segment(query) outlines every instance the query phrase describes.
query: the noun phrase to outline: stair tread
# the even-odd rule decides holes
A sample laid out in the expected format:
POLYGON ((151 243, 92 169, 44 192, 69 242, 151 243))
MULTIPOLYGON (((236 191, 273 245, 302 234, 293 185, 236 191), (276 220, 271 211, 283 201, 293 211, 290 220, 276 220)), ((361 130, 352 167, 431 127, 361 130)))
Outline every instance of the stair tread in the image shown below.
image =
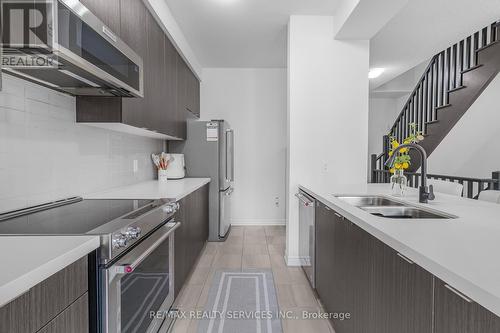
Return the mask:
POLYGON ((461 74, 465 74, 466 73, 474 70, 483 66, 483 64, 477 64, 479 65, 475 65, 469 68, 470 69, 466 69, 462 71, 461 70, 461 74))
POLYGON ((446 108, 451 106, 451 104, 447 103, 447 104, 440 106, 436 107, 435 110, 438 110, 446 108))
POLYGON ((460 85, 462 86, 459 86, 455 88, 448 90, 448 94, 449 93, 460 90, 466 88, 466 86, 464 85, 460 85))
MULTIPOLYGON (((473 60, 473 65, 466 69, 460 71, 456 80, 453 80, 454 85, 458 83, 460 85, 451 89, 445 90, 441 99, 449 102, 439 106, 426 109, 427 112, 434 112, 431 116, 434 120, 424 121, 422 128, 423 135, 427 139, 422 142, 429 155, 450 131, 457 122, 470 107, 481 93, 482 89, 489 84, 493 71, 498 70, 500 66, 498 59, 498 54, 500 54, 500 40, 496 40, 485 46, 475 50, 475 56, 473 60), (470 88, 462 92, 451 94, 465 88, 470 88), (446 110, 449 106, 454 106, 452 109, 446 110), (433 124, 439 124, 435 126, 430 126, 433 124), (478 64, 474 63, 482 62, 478 64)), ((407 126, 408 121, 407 117, 403 117, 407 111, 407 105, 398 117, 394 126, 407 126), (398 124, 406 119, 406 124, 398 124)), ((443 81, 447 78, 443 75, 441 86, 444 87, 443 83, 450 85, 452 81, 443 81)), ((431 61, 428 67, 432 66, 436 56, 431 61)), ((431 105, 436 102, 431 98, 431 105)), ((419 97, 411 95, 410 99, 419 97)), ((414 90, 418 92, 418 85, 414 90)), ((424 77, 425 80, 429 80, 429 78, 424 77)), ((461 66, 465 65, 462 61, 461 66)), ((424 75, 428 75, 427 71, 424 75)), ((425 118, 429 115, 424 115, 425 118)), ((419 118, 420 121, 424 120, 419 118)))
POLYGON ((494 45, 498 44, 500 41, 493 41, 495 42, 491 42, 491 43, 476 50, 476 52, 479 52, 483 50, 493 46, 494 45))

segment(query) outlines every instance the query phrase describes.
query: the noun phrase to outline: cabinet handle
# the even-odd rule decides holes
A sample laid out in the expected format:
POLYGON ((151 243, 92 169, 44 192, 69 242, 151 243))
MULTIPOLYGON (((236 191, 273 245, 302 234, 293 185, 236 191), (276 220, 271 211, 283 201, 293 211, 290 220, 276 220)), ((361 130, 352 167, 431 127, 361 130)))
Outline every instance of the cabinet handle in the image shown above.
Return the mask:
POLYGON ((405 261, 410 264, 414 264, 414 262, 405 256, 398 252, 397 255, 405 261))
POLYGON ((473 303, 472 299, 469 298, 454 288, 450 286, 447 284, 443 285, 449 290, 464 300, 469 303, 473 303))
POLYGON ((324 208, 329 211, 332 209, 330 208, 329 207, 325 205, 325 207, 324 208))
POLYGON ((338 213, 334 212, 336 213, 333 214, 339 218, 343 218, 343 216, 338 213))

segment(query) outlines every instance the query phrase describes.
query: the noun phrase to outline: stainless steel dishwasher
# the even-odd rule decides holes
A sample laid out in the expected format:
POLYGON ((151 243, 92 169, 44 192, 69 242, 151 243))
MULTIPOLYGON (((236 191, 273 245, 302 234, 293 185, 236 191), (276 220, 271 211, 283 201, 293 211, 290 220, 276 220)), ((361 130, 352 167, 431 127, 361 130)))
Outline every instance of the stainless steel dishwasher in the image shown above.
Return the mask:
POLYGON ((301 190, 295 195, 298 199, 299 203, 299 254, 302 267, 312 287, 315 288, 315 205, 315 199, 301 190))

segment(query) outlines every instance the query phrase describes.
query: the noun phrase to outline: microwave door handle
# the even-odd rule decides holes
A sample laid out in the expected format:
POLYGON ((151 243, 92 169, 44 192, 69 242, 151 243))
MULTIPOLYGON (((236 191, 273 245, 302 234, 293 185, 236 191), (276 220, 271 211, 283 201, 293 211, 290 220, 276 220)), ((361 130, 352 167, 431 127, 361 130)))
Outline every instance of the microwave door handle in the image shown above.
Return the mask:
POLYGON ((111 266, 117 274, 125 274, 133 272, 159 245, 166 239, 180 226, 181 222, 175 222, 175 225, 171 226, 168 230, 163 230, 160 234, 155 237, 155 234, 148 236, 152 239, 147 239, 126 255, 116 263, 111 266))

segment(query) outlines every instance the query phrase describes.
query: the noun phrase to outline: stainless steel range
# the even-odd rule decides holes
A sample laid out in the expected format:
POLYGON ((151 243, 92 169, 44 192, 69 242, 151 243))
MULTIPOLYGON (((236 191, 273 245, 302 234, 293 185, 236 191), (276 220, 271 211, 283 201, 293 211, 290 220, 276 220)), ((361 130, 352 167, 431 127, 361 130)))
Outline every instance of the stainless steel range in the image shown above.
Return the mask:
POLYGON ((10 212, 0 214, 0 234, 21 235, 100 235, 101 245, 93 256, 95 267, 89 266, 89 273, 96 277, 89 288, 94 297, 93 308, 95 316, 91 324, 92 330, 108 333, 133 332, 153 332, 164 331, 170 324, 170 318, 164 314, 169 311, 174 299, 174 231, 181 223, 174 221, 174 215, 179 207, 178 203, 167 200, 86 200, 76 197, 10 212))

